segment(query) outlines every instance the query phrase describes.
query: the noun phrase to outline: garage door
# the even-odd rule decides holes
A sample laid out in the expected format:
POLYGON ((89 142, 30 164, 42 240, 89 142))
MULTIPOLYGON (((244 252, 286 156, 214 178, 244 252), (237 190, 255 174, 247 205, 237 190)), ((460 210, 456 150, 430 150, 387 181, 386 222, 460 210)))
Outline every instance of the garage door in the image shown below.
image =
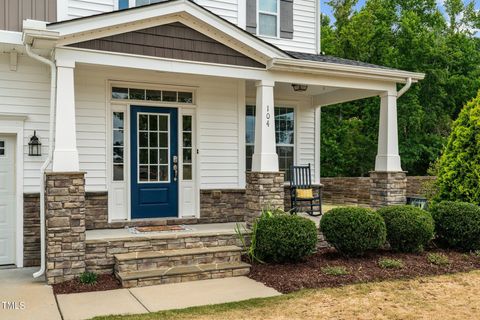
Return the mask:
POLYGON ((15 145, 15 138, 7 136, 0 136, 0 265, 13 264, 15 261, 15 145))

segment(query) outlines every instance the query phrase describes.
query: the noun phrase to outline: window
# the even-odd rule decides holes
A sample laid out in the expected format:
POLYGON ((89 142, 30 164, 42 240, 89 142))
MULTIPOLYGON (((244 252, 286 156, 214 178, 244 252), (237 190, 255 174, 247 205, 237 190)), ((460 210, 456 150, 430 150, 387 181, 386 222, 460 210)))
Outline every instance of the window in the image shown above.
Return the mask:
MULTIPOLYGON (((286 172, 285 179, 288 182, 290 178, 290 171, 291 167, 294 163, 294 147, 295 141, 294 137, 295 127, 294 109, 290 107, 275 107, 274 111, 275 115, 276 150, 279 158, 279 169, 286 172)), ((255 130, 255 106, 250 105, 246 107, 246 166, 247 170, 251 170, 252 166, 252 158, 254 150, 255 130)))
POLYGON ((118 0, 118 7, 121 11, 121 9, 126 9, 130 7, 139 6, 141 6, 156 3, 163 2, 166 0, 118 0))
POLYGON ((138 182, 169 182, 169 115, 163 114, 146 114, 138 113, 138 182))
POLYGON ((182 120, 182 140, 183 162, 183 180, 192 180, 193 176, 193 161, 192 163, 193 154, 192 127, 192 115, 183 115, 182 120))
POLYGON ((258 0, 258 27, 259 25, 258 31, 259 35, 275 37, 279 36, 278 35, 278 28, 279 22, 278 24, 279 13, 278 15, 279 9, 278 0, 258 0))
POLYGON ((189 92, 162 90, 156 90, 144 89, 132 88, 112 87, 112 99, 131 100, 156 101, 168 102, 188 104, 193 104, 193 92, 189 92))
POLYGON ((113 118, 112 129, 113 129, 112 136, 113 160, 113 181, 123 181, 124 179, 124 142, 124 123, 125 119, 124 116, 124 112, 113 112, 112 120, 113 118))

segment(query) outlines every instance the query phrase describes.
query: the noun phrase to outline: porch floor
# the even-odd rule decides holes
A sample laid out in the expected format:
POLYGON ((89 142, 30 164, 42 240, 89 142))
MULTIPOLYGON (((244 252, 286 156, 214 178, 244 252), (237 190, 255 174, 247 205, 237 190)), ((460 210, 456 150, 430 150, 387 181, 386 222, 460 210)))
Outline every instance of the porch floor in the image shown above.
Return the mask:
MULTIPOLYGON (((132 233, 128 228, 118 229, 108 229, 86 230, 86 241, 105 240, 122 239, 135 237, 142 238, 175 238, 179 237, 202 236, 230 235, 235 234, 235 228, 237 223, 233 222, 234 223, 219 223, 205 224, 183 225, 187 228, 184 230, 137 233, 132 233)), ((245 223, 239 223, 242 226, 240 230, 244 231, 245 223)))

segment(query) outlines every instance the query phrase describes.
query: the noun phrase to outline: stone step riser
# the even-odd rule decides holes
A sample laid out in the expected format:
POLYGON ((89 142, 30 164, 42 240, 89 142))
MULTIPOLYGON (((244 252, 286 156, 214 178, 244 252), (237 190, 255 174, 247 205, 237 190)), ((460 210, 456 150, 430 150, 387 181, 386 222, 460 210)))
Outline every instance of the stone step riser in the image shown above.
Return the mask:
POLYGON ((231 277, 248 275, 250 268, 241 268, 237 269, 219 270, 188 274, 167 276, 169 275, 155 277, 138 279, 130 280, 123 280, 117 275, 123 287, 126 288, 138 287, 156 285, 164 284, 185 282, 212 279, 231 277))
POLYGON ((241 262, 241 251, 232 251, 230 252, 224 252, 208 253, 192 255, 177 256, 153 258, 136 259, 121 261, 116 260, 115 267, 115 272, 122 272, 147 270, 151 270, 168 267, 192 265, 212 263, 233 262, 241 262))

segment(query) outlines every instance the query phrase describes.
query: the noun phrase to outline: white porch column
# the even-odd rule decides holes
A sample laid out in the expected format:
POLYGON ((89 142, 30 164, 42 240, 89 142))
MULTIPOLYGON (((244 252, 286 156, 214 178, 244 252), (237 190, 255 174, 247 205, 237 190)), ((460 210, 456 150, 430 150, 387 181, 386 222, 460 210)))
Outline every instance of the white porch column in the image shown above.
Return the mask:
POLYGON ((256 83, 257 92, 256 93, 256 109, 255 132, 255 141, 254 152, 252 160, 252 172, 279 172, 278 157, 276 150, 275 128, 274 107, 274 82, 262 80, 256 83))
POLYGON ((75 63, 72 61, 67 61, 57 60, 57 89, 56 106, 55 129, 55 146, 53 158, 53 171, 60 172, 79 172, 79 157, 76 142, 75 104, 74 85, 74 73, 75 63))
POLYGON ((401 166, 398 145, 397 111, 397 97, 395 92, 388 92, 381 96, 380 116, 379 123, 378 150, 375 165, 375 171, 388 172, 397 172, 402 171, 401 166))

